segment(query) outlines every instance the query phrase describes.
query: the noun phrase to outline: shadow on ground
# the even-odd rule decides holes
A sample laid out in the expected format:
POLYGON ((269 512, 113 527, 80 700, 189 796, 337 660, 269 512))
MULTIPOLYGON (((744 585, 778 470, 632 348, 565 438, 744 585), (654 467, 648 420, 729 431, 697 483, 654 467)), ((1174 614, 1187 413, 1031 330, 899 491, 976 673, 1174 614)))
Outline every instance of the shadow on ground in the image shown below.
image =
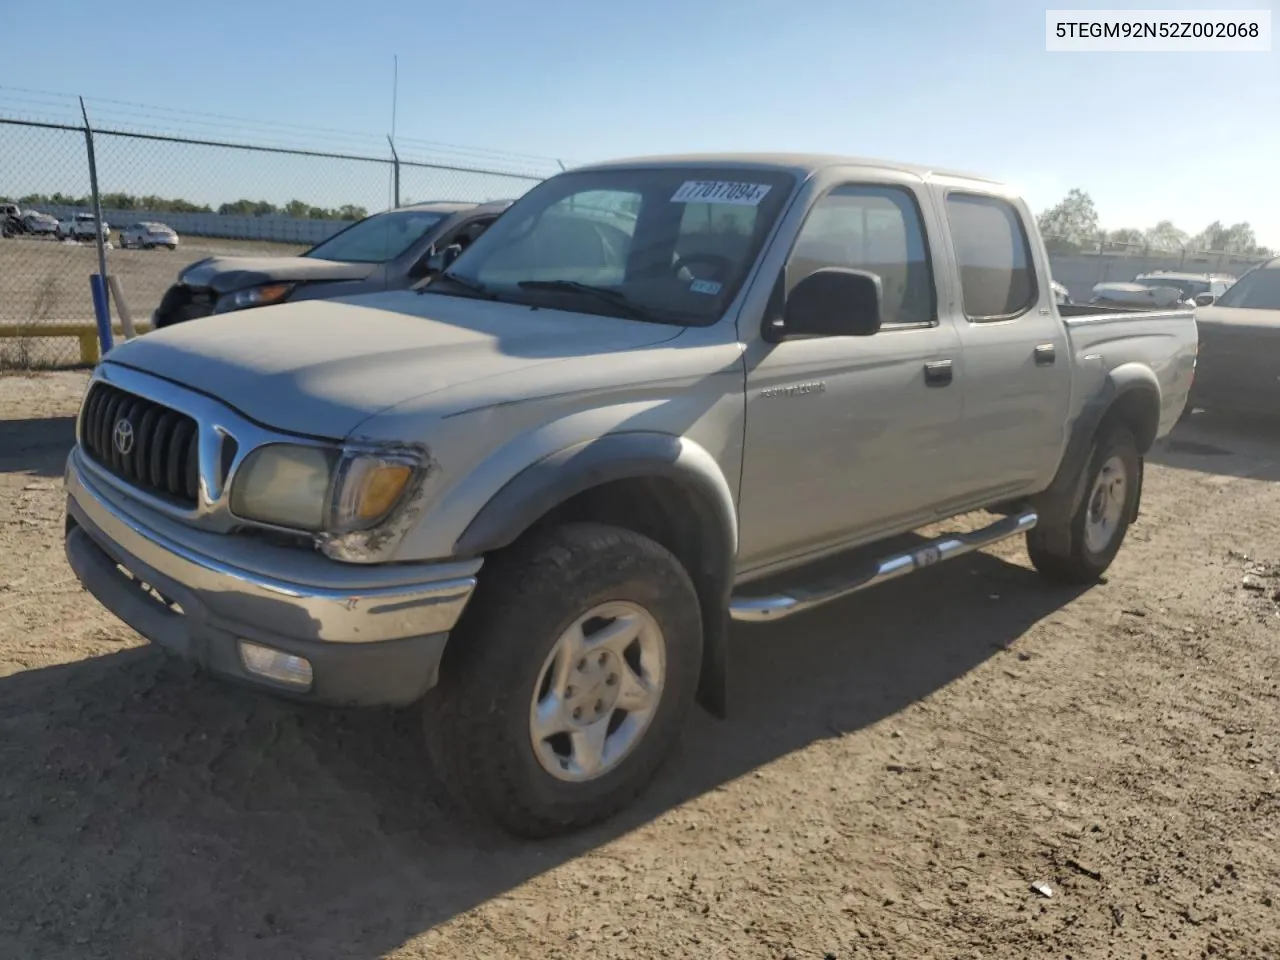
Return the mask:
POLYGON ((1280 420, 1234 416, 1198 411, 1181 423, 1149 456, 1149 462, 1162 466, 1214 475, 1280 481, 1280 420))
POLYGON ((0 421, 0 473, 28 474, 34 476, 61 477, 67 455, 75 441, 75 416, 0 421))
POLYGON ((527 845, 463 824, 440 803, 438 786, 424 765, 413 713, 331 711, 294 706, 198 677, 147 648, 0 678, 0 935, 15 956, 78 957, 120 956, 376 958, 432 927, 730 780, 811 743, 877 722, 974 669, 1077 594, 1048 586, 1027 570, 979 553, 781 624, 736 631, 730 718, 721 722, 696 713, 672 762, 637 806, 613 822, 569 839, 527 845))

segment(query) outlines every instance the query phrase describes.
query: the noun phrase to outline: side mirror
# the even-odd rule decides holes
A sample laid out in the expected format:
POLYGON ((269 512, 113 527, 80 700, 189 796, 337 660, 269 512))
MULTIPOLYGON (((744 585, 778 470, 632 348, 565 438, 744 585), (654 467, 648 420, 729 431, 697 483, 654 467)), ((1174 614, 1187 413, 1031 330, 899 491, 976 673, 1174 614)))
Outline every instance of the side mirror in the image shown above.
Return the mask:
POLYGON ((879 276, 865 271, 836 267, 824 267, 811 273, 793 287, 787 298, 784 310, 783 336, 811 335, 816 336, 872 336, 880 329, 881 282, 879 276))
POLYGON ((1206 307, 1212 305, 1216 299, 1212 293, 1200 293, 1194 299, 1195 305, 1199 307, 1206 307))
POLYGON ((463 250, 460 244, 450 244, 441 251, 434 251, 426 258, 426 272, 433 275, 444 272, 458 257, 463 250))

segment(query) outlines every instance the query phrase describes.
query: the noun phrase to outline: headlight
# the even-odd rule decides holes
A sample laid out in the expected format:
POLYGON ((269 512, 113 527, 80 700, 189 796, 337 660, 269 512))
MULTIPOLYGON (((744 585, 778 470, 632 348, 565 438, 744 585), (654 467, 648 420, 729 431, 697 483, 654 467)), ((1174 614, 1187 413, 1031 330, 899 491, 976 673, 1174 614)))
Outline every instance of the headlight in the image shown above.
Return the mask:
POLYGON ((278 283, 249 288, 221 296, 217 302, 215 312, 219 313, 251 307, 274 304, 284 301, 294 288, 294 284, 286 283, 278 283))
POLYGON ((239 468, 231 491, 231 510, 240 518, 306 532, 343 533, 377 526, 396 507, 418 470, 419 462, 408 456, 397 456, 287 444, 271 444, 253 451, 239 468))

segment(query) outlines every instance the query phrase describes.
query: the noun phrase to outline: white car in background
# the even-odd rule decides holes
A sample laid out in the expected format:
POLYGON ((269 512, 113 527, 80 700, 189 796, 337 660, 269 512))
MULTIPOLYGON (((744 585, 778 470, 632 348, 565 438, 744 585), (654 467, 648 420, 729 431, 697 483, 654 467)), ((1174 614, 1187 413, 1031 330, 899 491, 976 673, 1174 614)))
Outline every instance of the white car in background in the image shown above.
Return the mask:
POLYGON ((171 250, 177 250, 179 239, 176 231, 162 223, 147 221, 135 223, 120 231, 119 244, 121 248, 135 247, 142 249, 151 249, 157 247, 165 247, 171 250))
MULTIPOLYGON (((77 241, 94 239, 95 228, 98 219, 91 213, 76 213, 71 219, 60 221, 55 231, 56 238, 60 240, 69 239, 77 241)), ((103 241, 109 240, 109 225, 104 219, 100 226, 103 241)))

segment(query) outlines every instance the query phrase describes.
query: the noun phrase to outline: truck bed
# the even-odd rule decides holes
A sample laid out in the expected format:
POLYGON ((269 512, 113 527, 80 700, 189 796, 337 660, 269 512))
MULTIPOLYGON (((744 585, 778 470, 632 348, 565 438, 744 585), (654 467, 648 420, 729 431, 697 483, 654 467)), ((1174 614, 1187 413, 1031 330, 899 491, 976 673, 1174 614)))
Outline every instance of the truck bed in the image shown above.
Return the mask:
POLYGON ((1074 319, 1113 315, 1117 318, 1131 319, 1141 315, 1153 319, 1194 318, 1194 311, 1190 308, 1173 308, 1151 309, 1104 304, 1060 304, 1057 309, 1061 317, 1069 322, 1074 319))

